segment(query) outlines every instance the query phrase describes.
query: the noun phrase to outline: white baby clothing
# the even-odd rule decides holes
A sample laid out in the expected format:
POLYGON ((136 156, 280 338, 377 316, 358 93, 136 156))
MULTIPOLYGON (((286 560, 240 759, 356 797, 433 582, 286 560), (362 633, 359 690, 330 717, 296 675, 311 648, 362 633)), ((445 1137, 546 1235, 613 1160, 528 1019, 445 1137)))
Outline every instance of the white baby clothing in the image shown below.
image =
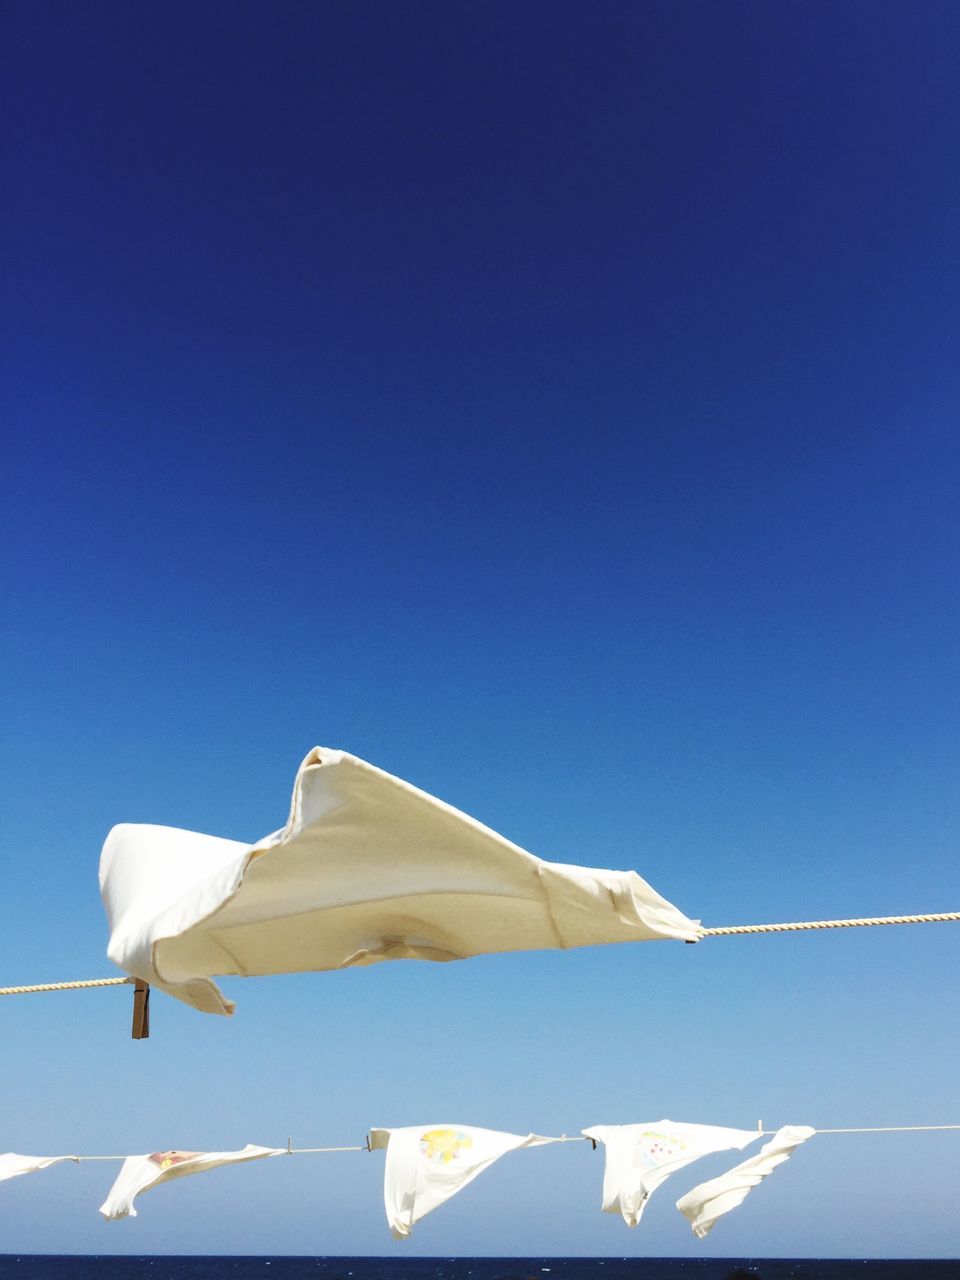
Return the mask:
POLYGON ((786 1161, 797 1147, 814 1135, 815 1130, 806 1126, 784 1126, 763 1146, 758 1154, 740 1163, 724 1174, 698 1185, 677 1201, 677 1207, 689 1221, 694 1232, 700 1238, 705 1237, 719 1218, 740 1205, 752 1189, 760 1184, 773 1170, 786 1161))
POLYGON ((605 1150, 602 1208, 604 1212, 620 1213, 628 1226, 635 1227, 639 1222, 648 1198, 668 1176, 692 1162, 710 1153, 733 1148, 741 1149, 759 1136, 756 1130, 745 1130, 663 1121, 617 1126, 596 1126, 582 1130, 584 1136, 603 1143, 605 1150))
POLYGON ((230 1014, 234 1008, 211 979, 220 974, 250 975, 331 970, 397 959, 448 961, 478 954, 669 938, 697 941, 700 929, 635 873, 545 862, 439 799, 343 751, 315 747, 297 773, 288 825, 252 844, 162 826, 121 824, 109 832, 100 861, 100 886, 110 928, 108 955, 121 969, 207 1013, 230 1014))
POLYGON ((505 1153, 521 1148, 544 1144, 552 1140, 530 1134, 524 1136, 463 1125, 426 1125, 393 1129, 373 1129, 370 1136, 372 1149, 387 1148, 384 1178, 384 1199, 387 1218, 394 1239, 408 1239, 415 1223, 464 1187, 505 1153))
POLYGON ((0 1181, 8 1179, 44 1169, 50 1166, 72 1158, 68 1156, 46 1157, 24 1155, 11 1152, 0 1154, 0 1181))
POLYGON ((162 1183, 229 1164, 244 1162, 285 1153, 282 1149, 273 1149, 249 1144, 240 1150, 223 1152, 197 1152, 170 1150, 144 1155, 134 1155, 126 1158, 105 1202, 100 1208, 100 1213, 109 1220, 138 1216, 132 1203, 137 1195, 162 1183))

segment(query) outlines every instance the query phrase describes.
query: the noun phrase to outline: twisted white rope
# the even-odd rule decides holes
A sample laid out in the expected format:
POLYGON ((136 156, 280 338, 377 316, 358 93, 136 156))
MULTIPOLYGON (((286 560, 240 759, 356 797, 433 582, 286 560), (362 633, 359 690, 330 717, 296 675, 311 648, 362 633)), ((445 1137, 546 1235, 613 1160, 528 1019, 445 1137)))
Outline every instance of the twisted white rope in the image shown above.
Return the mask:
POLYGON ((42 992, 73 990, 120 985, 132 985, 136 980, 131 977, 112 977, 98 979, 8 987, 0 988, 0 995, 15 995, 42 992))
POLYGON ((699 931, 701 937, 783 932, 872 926, 960 921, 960 911, 939 913, 797 922, 777 923, 704 928, 699 931))

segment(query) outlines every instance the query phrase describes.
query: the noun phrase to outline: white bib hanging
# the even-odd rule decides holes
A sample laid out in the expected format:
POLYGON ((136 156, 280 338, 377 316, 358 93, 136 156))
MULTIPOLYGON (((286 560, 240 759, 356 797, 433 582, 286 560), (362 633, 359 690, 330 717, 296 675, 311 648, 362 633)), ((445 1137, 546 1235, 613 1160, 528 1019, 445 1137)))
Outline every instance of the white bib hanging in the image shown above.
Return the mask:
POLYGON ((650 1196, 670 1175, 707 1154, 732 1148, 740 1149, 758 1137, 758 1132, 662 1120, 658 1122, 617 1126, 597 1126, 582 1130, 584 1136, 605 1144, 605 1159, 602 1200, 602 1211, 612 1213, 620 1213, 628 1226, 637 1227, 650 1196))
POLYGON ((110 928, 108 955, 121 968, 205 1012, 228 1014, 235 1008, 211 980, 214 975, 253 975, 337 969, 395 959, 453 960, 482 953, 554 948, 666 938, 697 940, 698 927, 635 874, 545 862, 442 801, 345 752, 316 748, 307 756, 296 777, 289 821, 281 830, 251 845, 167 827, 125 824, 112 828, 99 863, 101 888, 110 928))
POLYGON ((384 1201, 388 1222, 394 1239, 408 1239, 415 1223, 467 1185, 501 1156, 516 1149, 544 1144, 552 1140, 531 1134, 523 1136, 464 1125, 428 1125, 393 1129, 372 1129, 371 1149, 387 1148, 384 1178, 384 1201))
POLYGON ((137 1195, 165 1182, 231 1164, 244 1162, 286 1153, 281 1149, 273 1149, 249 1144, 240 1150, 223 1152, 195 1152, 172 1150, 127 1157, 100 1211, 105 1218, 112 1220, 138 1216, 133 1203, 137 1195))
POLYGON ((707 1235, 720 1217, 741 1205, 747 1195, 778 1167, 786 1161, 797 1147, 814 1135, 815 1130, 806 1126, 783 1126, 761 1149, 757 1155, 740 1163, 724 1174, 698 1185, 677 1201, 677 1207, 688 1220, 694 1233, 701 1239, 707 1235))

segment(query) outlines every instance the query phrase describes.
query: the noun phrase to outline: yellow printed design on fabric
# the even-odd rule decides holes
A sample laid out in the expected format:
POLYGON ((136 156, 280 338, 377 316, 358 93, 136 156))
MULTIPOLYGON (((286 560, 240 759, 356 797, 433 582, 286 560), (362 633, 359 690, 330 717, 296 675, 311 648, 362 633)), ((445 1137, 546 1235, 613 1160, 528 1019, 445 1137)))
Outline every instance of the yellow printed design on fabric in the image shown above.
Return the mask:
POLYGON ((436 1129, 424 1133, 420 1140, 420 1150, 424 1157, 434 1163, 448 1164, 460 1158, 462 1151, 473 1147, 473 1138, 464 1132, 451 1129, 436 1129))

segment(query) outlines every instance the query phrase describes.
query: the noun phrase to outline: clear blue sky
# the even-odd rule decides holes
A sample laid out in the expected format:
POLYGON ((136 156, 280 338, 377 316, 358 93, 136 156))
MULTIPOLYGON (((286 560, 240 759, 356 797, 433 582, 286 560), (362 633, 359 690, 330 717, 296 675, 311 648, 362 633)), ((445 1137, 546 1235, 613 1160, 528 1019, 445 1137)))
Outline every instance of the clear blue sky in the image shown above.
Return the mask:
MULTIPOLYGON (((109 974, 96 876, 100 842, 115 821, 161 822, 251 840, 283 823, 296 764, 313 743, 344 747, 438 794, 546 858, 637 869, 686 912, 715 924, 958 908, 960 674, 958 354, 960 15, 952 3, 579 3, 12 3, 3 15, 2 377, 0 727, 4 827, 0 977, 25 982, 109 974)), ((153 1039, 132 1044, 125 991, 5 1000, 0 1011, 0 1151, 111 1151, 358 1142, 368 1127, 450 1119, 527 1132, 653 1119, 826 1126, 960 1122, 956 980, 960 925, 537 954, 225 984, 240 1006, 231 1023, 155 998, 153 1039)), ((714 1161, 659 1192, 638 1232, 598 1213, 601 1157, 574 1146, 514 1154, 419 1227, 409 1250, 422 1253, 960 1254, 960 1135, 818 1138, 699 1246, 672 1204, 714 1161)), ((3 1186, 0 1251, 395 1252, 382 1217, 380 1155, 275 1161, 178 1183, 145 1198, 138 1222, 104 1226, 96 1212, 112 1170, 67 1166, 3 1186)))

